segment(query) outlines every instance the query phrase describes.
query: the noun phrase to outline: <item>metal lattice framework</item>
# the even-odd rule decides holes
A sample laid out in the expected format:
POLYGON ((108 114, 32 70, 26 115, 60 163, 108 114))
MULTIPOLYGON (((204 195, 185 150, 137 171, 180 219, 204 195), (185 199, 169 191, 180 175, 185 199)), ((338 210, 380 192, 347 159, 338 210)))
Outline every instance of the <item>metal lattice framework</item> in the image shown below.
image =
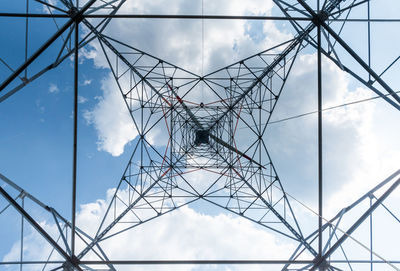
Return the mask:
MULTIPOLYGON (((26 54, 24 63, 14 70, 3 58, 1 63, 9 69, 0 86, 0 102, 4 101, 27 85, 72 56, 75 58, 75 86, 74 151, 72 221, 68 220, 51 207, 43 203, 1 174, 2 185, 0 192, 5 201, 0 211, 0 215, 13 208, 22 215, 20 261, 0 263, 3 265, 14 265, 22 269, 26 265, 38 264, 42 270, 95 270, 99 268, 117 270, 119 265, 154 264, 273 264, 283 270, 353 270, 352 265, 358 262, 349 259, 342 246, 359 226, 367 220, 378 206, 382 206, 398 221, 397 217, 382 203, 400 183, 400 171, 396 172, 327 222, 322 219, 322 94, 321 59, 323 55, 400 111, 400 97, 382 77, 397 61, 397 57, 380 73, 370 65, 370 39, 366 45, 369 55, 366 62, 340 35, 351 11, 362 7, 368 12, 359 20, 370 24, 370 1, 360 0, 347 1, 335 0, 316 1, 292 0, 273 0, 284 16, 151 15, 129 14, 118 15, 118 11, 125 0, 103 1, 90 0, 78 7, 69 0, 60 0, 58 5, 36 0, 36 4, 49 8, 50 13, 0 13, 1 17, 17 17, 64 18, 68 21, 30 57, 26 54), (105 215, 95 233, 87 233, 76 227, 76 181, 78 65, 78 50, 97 40, 111 70, 132 119, 137 135, 132 154, 119 182, 105 215), (150 261, 109 259, 102 248, 115 236, 198 200, 204 201, 250 220, 288 240, 295 242, 298 246, 289 259, 275 260, 156 260, 150 261), (147 53, 104 33, 113 18, 146 18, 287 20, 298 33, 291 39, 233 64, 203 76, 198 75, 147 53), (307 47, 317 49, 318 63, 319 226, 310 236, 303 233, 283 184, 277 173, 268 151, 265 134, 271 117, 299 52, 307 47), (24 221, 28 222, 53 248, 47 261, 27 262, 23 258, 24 221), (57 227, 57 233, 47 231, 32 215, 34 209, 41 209, 57 227), (31 66, 53 44, 62 44, 57 55, 47 59, 49 65, 31 66), (366 201, 369 205, 356 220, 348 214, 355 208, 361 208, 366 201), (158 143, 165 147, 162 151, 151 142, 151 134, 163 133, 158 143), (344 233, 339 226, 347 217, 355 222, 344 233), (83 38, 79 36, 79 27, 85 29, 83 38), (77 252, 77 244, 84 248, 77 252), (342 253, 345 257, 333 257, 342 253), (199 92, 203 97, 199 103, 199 92), (27 67, 32 67, 28 75, 27 67)), ((373 270, 373 264, 383 263, 396 270, 400 259, 385 259, 371 251, 370 261, 365 261, 373 270)))

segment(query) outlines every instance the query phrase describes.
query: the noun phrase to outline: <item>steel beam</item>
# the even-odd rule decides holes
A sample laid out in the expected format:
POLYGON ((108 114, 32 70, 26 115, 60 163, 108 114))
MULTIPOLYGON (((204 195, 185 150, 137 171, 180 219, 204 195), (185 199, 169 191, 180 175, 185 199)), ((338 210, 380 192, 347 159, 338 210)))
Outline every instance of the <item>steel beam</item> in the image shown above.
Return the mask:
POLYGON ((286 263, 295 264, 311 264, 314 262, 310 260, 296 260, 292 261, 288 260, 113 260, 109 261, 80 261, 81 264, 94 265, 100 265, 110 263, 116 265, 190 265, 194 264, 199 265, 208 265, 213 264, 224 265, 247 265, 260 264, 264 265, 271 264, 288 264, 286 263))
POLYGON ((75 237, 76 215, 76 197, 77 175, 77 146, 78 114, 78 65, 79 58, 78 52, 79 46, 78 48, 79 32, 79 24, 77 21, 75 24, 75 36, 74 59, 74 105, 73 109, 74 114, 73 123, 73 154, 72 177, 72 206, 71 210, 72 214, 71 215, 72 217, 71 221, 72 225, 71 228, 71 251, 72 255, 75 255, 75 237))
POLYGON ((317 27, 318 42, 317 59, 317 88, 318 110, 318 253, 320 258, 322 256, 323 242, 322 230, 323 208, 323 159, 322 154, 323 154, 322 150, 323 146, 322 141, 322 71, 321 38, 321 29, 319 25, 317 27))
MULTIPOLYGON (((83 14, 83 18, 100 18, 141 19, 181 19, 185 20, 189 19, 198 20, 260 20, 264 21, 268 20, 279 21, 290 21, 294 20, 299 21, 311 21, 311 18, 305 17, 289 17, 291 18, 280 16, 251 16, 229 15, 183 15, 149 14, 83 14)), ((56 14, 20 13, 0 13, 0 17, 23 18, 70 18, 70 15, 66 14, 56 14)))
MULTIPOLYGON (((297 232, 295 228, 292 227, 288 222, 274 207, 274 206, 269 203, 242 175, 233 168, 232 169, 241 180, 254 194, 258 198, 265 204, 268 208, 279 220, 293 235, 296 239, 298 241, 314 256, 317 258, 318 254, 315 250, 304 238, 301 233, 297 232)), ((228 164, 230 163, 223 157, 219 154, 222 159, 228 164)))
POLYGON ((52 247, 70 264, 80 271, 83 271, 80 267, 77 261, 68 255, 58 244, 31 216, 3 189, 0 185, 0 194, 19 212, 32 226, 37 232, 41 234, 52 247))
MULTIPOLYGON (((232 103, 231 108, 238 104, 253 88, 279 64, 283 59, 299 45, 300 45, 303 40, 316 28, 315 24, 311 22, 305 29, 305 30, 298 34, 294 39, 282 52, 282 53, 277 56, 272 63, 265 68, 260 76, 254 80, 252 84, 232 103)), ((333 2, 325 8, 324 12, 328 12, 334 9, 342 0, 337 0, 333 2)), ((214 127, 218 121, 222 120, 231 109, 229 107, 219 118, 210 128, 214 127)))
MULTIPOLYGON (((94 246, 98 244, 113 227, 131 210, 140 200, 144 198, 147 193, 162 179, 162 176, 155 180, 154 180, 152 184, 144 191, 139 196, 136 200, 135 200, 120 214, 101 232, 97 234, 96 235, 96 236, 89 245, 80 252, 77 256, 78 259, 80 259, 90 251, 94 246)), ((174 162, 171 166, 172 169, 184 156, 185 155, 181 155, 178 160, 174 162)))
POLYGON ((72 15, 70 20, 65 24, 49 39, 30 57, 10 76, 0 85, 0 92, 2 91, 20 74, 37 58, 55 41, 72 25, 77 22, 83 21, 83 13, 97 0, 90 0, 82 9, 78 11, 73 15, 72 15))
POLYGON ((363 67, 365 71, 366 71, 390 94, 400 105, 400 98, 391 88, 385 81, 381 79, 377 73, 369 67, 369 65, 363 61, 361 57, 329 26, 327 25, 325 21, 320 14, 315 13, 315 11, 302 0, 297 0, 299 4, 301 4, 310 14, 314 19, 314 24, 318 24, 326 30, 345 50, 349 54, 355 59, 357 63, 363 67))
POLYGON ((335 244, 333 244, 329 250, 320 258, 318 259, 314 265, 310 270, 315 270, 333 254, 342 244, 369 216, 392 192, 397 188, 400 183, 400 178, 389 187, 389 188, 381 197, 377 199, 375 203, 371 205, 371 207, 352 225, 335 244))

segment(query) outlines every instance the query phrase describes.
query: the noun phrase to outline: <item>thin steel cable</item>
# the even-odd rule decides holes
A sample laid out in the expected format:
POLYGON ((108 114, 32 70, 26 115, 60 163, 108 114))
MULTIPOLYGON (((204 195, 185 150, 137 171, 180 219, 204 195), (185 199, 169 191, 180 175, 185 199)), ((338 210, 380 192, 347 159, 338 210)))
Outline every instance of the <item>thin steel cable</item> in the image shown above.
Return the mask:
MULTIPOLYGON (((342 104, 329 107, 322 109, 322 112, 350 105, 352 105, 360 103, 374 100, 383 98, 380 96, 375 96, 371 97, 342 104)), ((275 121, 271 121, 267 124, 273 124, 282 122, 302 117, 318 113, 318 110, 314 110, 316 111, 312 111, 300 114, 285 118, 276 120, 275 121)), ((247 126, 243 127, 240 127, 240 129, 246 129, 249 127, 247 126)), ((392 96, 392 94, 386 94, 383 96, 392 96)), ((400 91, 397 91, 396 94, 400 94, 400 91)), ((252 127, 256 127, 254 126, 249 126, 252 127)), ((265 122, 264 124, 261 125, 265 125, 265 122)))

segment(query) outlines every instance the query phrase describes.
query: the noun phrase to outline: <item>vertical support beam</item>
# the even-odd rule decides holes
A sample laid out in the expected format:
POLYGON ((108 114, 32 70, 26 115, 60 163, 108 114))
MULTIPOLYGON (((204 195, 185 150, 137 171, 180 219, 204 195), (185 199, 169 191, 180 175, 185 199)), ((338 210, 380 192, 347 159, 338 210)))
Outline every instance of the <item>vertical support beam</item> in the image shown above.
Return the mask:
POLYGON ((82 16, 88 9, 96 0, 89 0, 86 4, 81 10, 73 15, 69 21, 65 24, 49 39, 32 55, 11 75, 3 82, 1 83, 0 88, 0 93, 4 89, 17 77, 33 62, 51 45, 71 26, 76 22, 82 21, 84 17, 82 16))
POLYGON ((0 185, 0 196, 4 197, 10 204, 12 206, 22 215, 23 215, 26 220, 49 244, 66 260, 68 264, 72 265, 75 269, 79 271, 83 271, 80 267, 78 262, 72 259, 58 244, 36 221, 17 203, 0 185))
MULTIPOLYGON (((368 18, 368 66, 371 70, 371 45, 370 28, 370 1, 368 0, 367 5, 368 12, 367 10, 368 18)), ((369 72, 369 80, 371 83, 371 75, 369 72)))
MULTIPOLYGON (((23 259, 23 252, 24 246, 23 248, 24 243, 23 239, 24 235, 24 217, 21 213, 21 234, 20 239, 21 237, 20 244, 20 271, 24 270, 23 269, 23 263, 22 265, 23 259)), ((23 193, 21 193, 22 209, 24 209, 24 202, 25 194, 23 193)))
POLYGON ((318 49, 317 53, 318 71, 318 91, 317 89, 318 95, 318 216, 318 256, 321 257, 322 255, 323 246, 322 233, 323 233, 322 228, 323 204, 323 175, 322 168, 323 164, 322 157, 322 73, 321 68, 322 70, 321 60, 321 26, 319 25, 317 26, 318 38, 318 49))
MULTIPOLYGON (((373 271, 373 239, 373 227, 372 225, 373 221, 372 217, 372 213, 371 213, 369 218, 370 226, 370 271, 373 271)), ((372 207, 372 203, 373 197, 374 196, 370 195, 370 208, 372 207)))
POLYGON ((171 90, 171 104, 173 107, 170 111, 170 133, 169 137, 170 143, 170 151, 169 156, 170 154, 169 168, 172 169, 168 171, 169 179, 172 186, 173 180, 172 182, 172 178, 173 170, 172 171, 173 163, 173 159, 174 161, 173 155, 174 141, 174 133, 175 133, 173 125, 174 111, 176 110, 174 106, 175 104, 173 100, 174 95, 173 94, 172 90, 174 86, 174 82, 172 78, 171 78, 170 82, 171 90))
MULTIPOLYGON (((400 184, 400 177, 391 185, 381 197, 377 199, 375 203, 371 205, 371 207, 365 212, 363 214, 342 236, 321 258, 317 260, 313 267, 309 270, 311 271, 315 270, 329 258, 349 237, 369 216, 379 206, 400 184)), ((386 261, 384 262, 389 265, 395 269, 398 269, 393 263, 386 261)))
POLYGON ((74 63, 74 120, 73 127, 74 125, 73 134, 73 159, 72 194, 72 216, 71 237, 71 256, 74 257, 75 253, 75 241, 76 213, 76 190, 77 168, 77 133, 78 97, 78 50, 79 28, 79 24, 77 21, 75 24, 75 37, 74 56, 75 54, 74 63))
MULTIPOLYGON (((144 99, 144 88, 142 85, 141 90, 141 97, 140 101, 141 105, 141 110, 140 129, 140 167, 140 193, 143 193, 143 174, 144 164, 143 165, 144 158, 143 160, 144 155, 143 154, 145 150, 144 149, 144 108, 145 104, 144 99)), ((116 59, 118 60, 118 55, 116 55, 116 59)), ((118 69, 118 64, 115 68, 118 69)), ((117 74, 118 72, 118 70, 117 70, 117 74)), ((130 92, 129 95, 131 95, 130 92)))
MULTIPOLYGON (((232 136, 233 132, 232 130, 233 122, 233 117, 232 110, 234 106, 233 103, 234 96, 233 95, 233 87, 234 83, 233 82, 234 78, 231 78, 230 81, 229 96, 230 94, 229 101, 229 127, 229 145, 233 146, 233 140, 232 136)), ((230 193, 232 193, 232 185, 234 182, 233 173, 234 175, 233 168, 234 162, 233 152, 229 152, 229 165, 228 163, 229 170, 230 184, 229 182, 230 189, 230 193)), ((239 212, 241 212, 240 206, 239 208, 239 212)), ((243 64, 240 64, 240 69, 242 65, 243 64)), ((229 196, 233 195, 235 194, 229 194, 231 195, 229 196)))
MULTIPOLYGON (((381 85, 381 87, 385 89, 393 98, 398 103, 400 103, 400 96, 394 91, 392 89, 374 70, 370 68, 366 62, 341 38, 324 20, 318 19, 318 16, 312 8, 306 4, 304 0, 296 0, 313 18, 317 19, 319 24, 326 30, 328 34, 335 39, 337 43, 341 45, 346 52, 367 72, 368 72, 373 79, 381 85)), ((387 97, 385 96, 379 95, 382 97, 387 97)))
MULTIPOLYGON (((26 16, 25 25, 25 62, 27 61, 28 55, 28 22, 29 18, 30 17, 26 16)), ((29 0, 26 0, 26 13, 28 16, 29 10, 29 0)), ((24 73, 24 78, 27 79, 27 73, 28 67, 26 67, 24 73)))

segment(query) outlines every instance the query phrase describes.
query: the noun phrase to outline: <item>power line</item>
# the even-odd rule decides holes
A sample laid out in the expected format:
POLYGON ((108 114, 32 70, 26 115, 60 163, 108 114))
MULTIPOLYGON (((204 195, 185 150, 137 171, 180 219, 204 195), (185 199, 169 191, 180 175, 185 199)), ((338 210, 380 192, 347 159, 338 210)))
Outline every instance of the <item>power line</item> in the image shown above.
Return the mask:
MULTIPOLYGON (((342 104, 325 108, 320 111, 322 112, 338 108, 346 106, 360 103, 377 99, 382 98, 381 96, 376 96, 372 97, 347 103, 342 104)), ((308 112, 281 119, 273 121, 271 121, 267 124, 273 124, 282 122, 298 118, 306 116, 320 112, 317 110, 314 111, 308 112)), ((383 96, 390 96, 393 94, 387 94, 383 96)), ((240 129, 248 128, 246 127, 248 126, 244 127, 240 127, 240 129)), ((399 94, 400 92, 400 91, 397 91, 396 94, 399 94)), ((249 126, 252 127, 256 127, 254 126, 249 126)), ((265 124, 266 123, 262 124, 265 125, 265 124)))

